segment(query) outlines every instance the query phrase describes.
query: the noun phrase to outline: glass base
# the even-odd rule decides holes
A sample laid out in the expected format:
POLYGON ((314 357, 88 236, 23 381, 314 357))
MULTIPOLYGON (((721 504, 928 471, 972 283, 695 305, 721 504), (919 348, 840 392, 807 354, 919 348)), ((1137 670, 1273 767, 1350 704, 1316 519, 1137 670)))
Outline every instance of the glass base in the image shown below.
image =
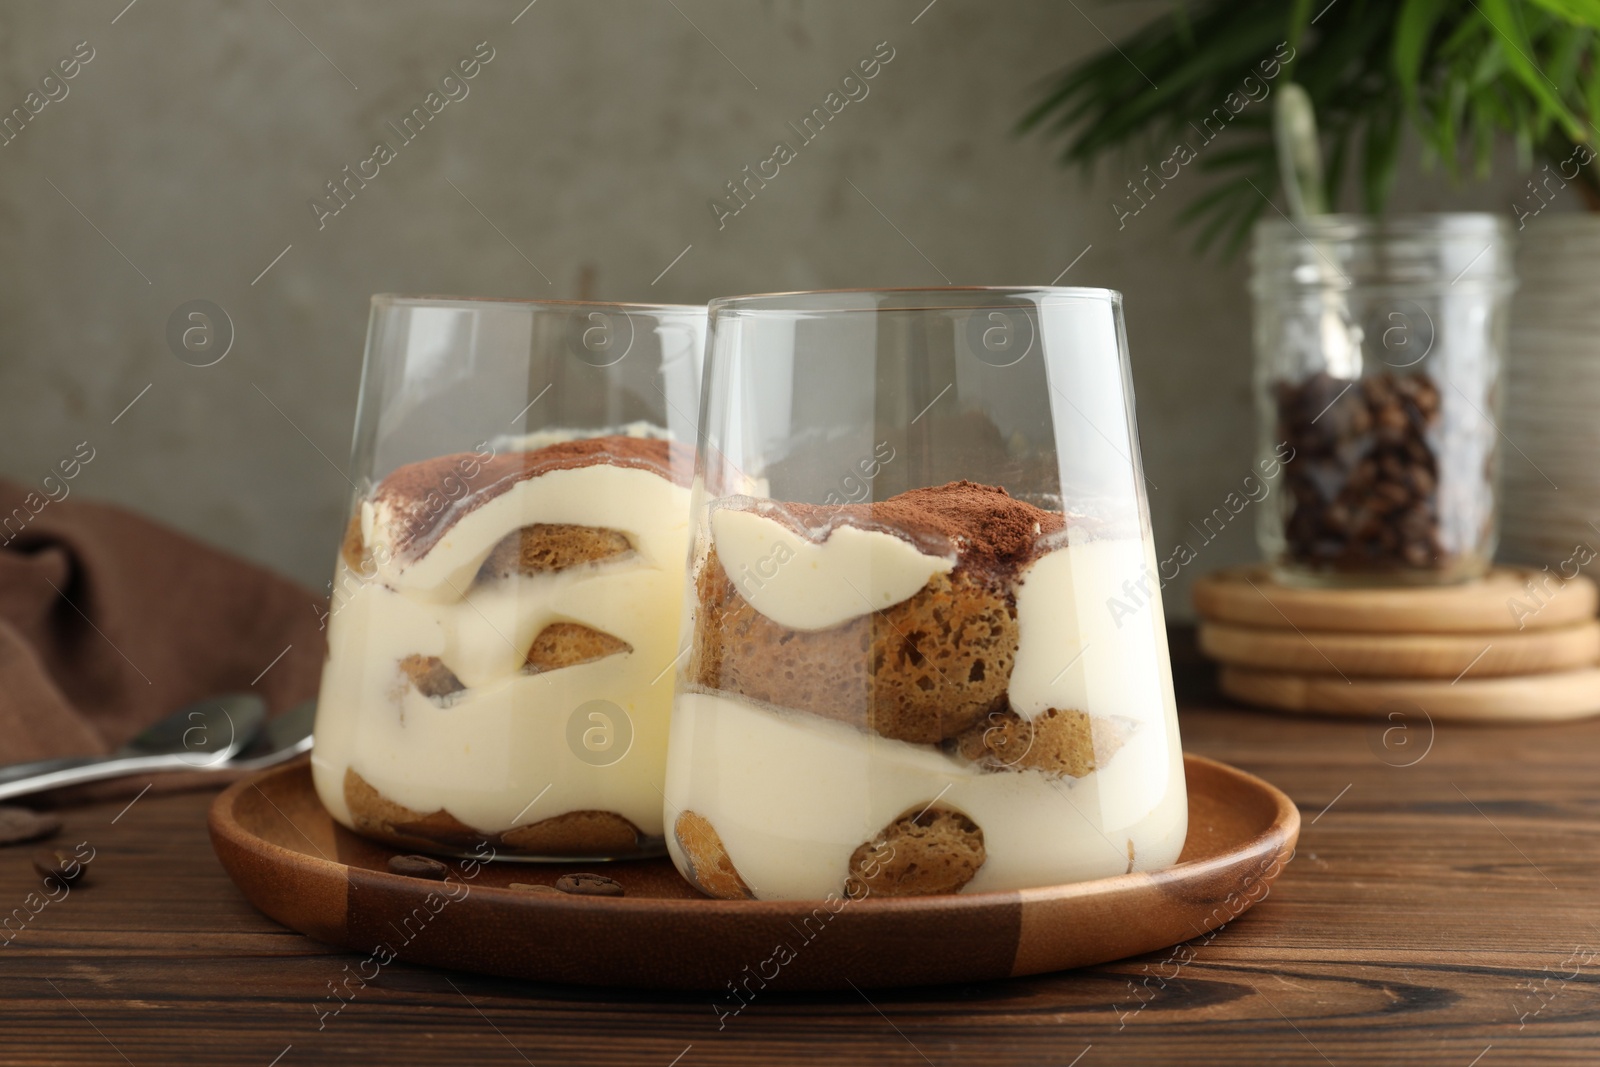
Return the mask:
MULTIPOLYGON (((593 863, 598 864, 661 858, 668 854, 664 842, 656 846, 620 854, 581 854, 566 856, 513 854, 496 848, 492 861, 530 864, 566 864, 593 863)), ((485 861, 482 853, 463 852, 435 853, 452 858, 485 861)))
POLYGON ((601 863, 654 859, 667 856, 664 837, 643 837, 635 847, 626 851, 573 852, 560 854, 538 853, 517 850, 500 842, 485 839, 467 844, 460 841, 429 841, 413 835, 393 835, 378 831, 346 827, 352 832, 391 849, 441 858, 483 862, 546 863, 556 864, 601 863))

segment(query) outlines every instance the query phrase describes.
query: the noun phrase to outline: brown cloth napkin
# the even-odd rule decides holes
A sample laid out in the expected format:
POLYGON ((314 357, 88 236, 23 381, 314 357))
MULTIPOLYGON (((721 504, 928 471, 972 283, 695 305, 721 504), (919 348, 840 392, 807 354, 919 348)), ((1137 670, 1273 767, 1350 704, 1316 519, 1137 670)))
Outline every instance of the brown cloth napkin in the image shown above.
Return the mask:
POLYGON ((0 763, 111 752, 141 730, 190 702, 228 691, 255 691, 274 714, 315 695, 324 657, 323 598, 269 571, 209 547, 120 508, 75 500, 48 501, 35 490, 0 481, 0 763))

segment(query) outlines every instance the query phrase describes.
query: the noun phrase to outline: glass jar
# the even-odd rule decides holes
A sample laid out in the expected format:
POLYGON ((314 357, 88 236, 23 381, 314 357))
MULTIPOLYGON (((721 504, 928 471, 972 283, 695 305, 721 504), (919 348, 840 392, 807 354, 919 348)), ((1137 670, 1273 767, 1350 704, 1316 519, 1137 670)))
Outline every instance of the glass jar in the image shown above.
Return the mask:
POLYGON ((1513 272, 1508 222, 1490 214, 1434 214, 1389 218, 1329 215, 1300 226, 1284 218, 1266 219, 1255 230, 1252 265, 1260 469, 1270 480, 1282 471, 1277 489, 1257 514, 1261 551, 1281 581, 1318 585, 1443 584, 1480 577, 1490 566, 1496 543, 1497 425, 1513 272))
POLYGON ((326 620, 329 648, 320 694, 312 766, 319 798, 343 826, 409 850, 479 855, 486 844, 506 858, 616 858, 662 850, 661 792, 687 544, 689 491, 705 308, 376 296, 373 301, 350 468, 353 494, 326 620))
POLYGON ((1186 838, 1187 805, 1163 614, 1143 485, 1118 294, 1102 289, 859 290, 714 300, 693 514, 688 611, 666 780, 668 847, 681 873, 710 896, 830 900, 1019 889, 1161 868, 1175 862, 1186 838))

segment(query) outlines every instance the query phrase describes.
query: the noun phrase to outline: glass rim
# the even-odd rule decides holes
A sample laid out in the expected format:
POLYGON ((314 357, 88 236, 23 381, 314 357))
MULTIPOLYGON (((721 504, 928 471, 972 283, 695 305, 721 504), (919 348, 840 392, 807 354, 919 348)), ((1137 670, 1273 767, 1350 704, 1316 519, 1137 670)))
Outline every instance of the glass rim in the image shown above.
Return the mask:
POLYGON ((683 312, 706 314, 709 306, 702 304, 680 304, 607 301, 591 301, 560 299, 469 296, 454 296, 446 294, 418 294, 386 292, 373 294, 370 298, 372 308, 411 307, 507 307, 564 311, 580 309, 606 309, 638 313, 683 312))
POLYGON ((713 316, 720 312, 797 314, 968 310, 1014 308, 1014 304, 982 301, 980 294, 1026 296, 1107 303, 1120 308, 1124 298, 1120 291, 1102 287, 1019 286, 936 286, 932 287, 871 287, 784 291, 713 298, 707 305, 707 312, 713 316), (851 295, 880 296, 926 297, 929 302, 925 305, 882 307, 805 307, 805 298, 825 298, 851 295), (974 302, 962 304, 936 302, 943 296, 957 296, 972 293, 974 302))

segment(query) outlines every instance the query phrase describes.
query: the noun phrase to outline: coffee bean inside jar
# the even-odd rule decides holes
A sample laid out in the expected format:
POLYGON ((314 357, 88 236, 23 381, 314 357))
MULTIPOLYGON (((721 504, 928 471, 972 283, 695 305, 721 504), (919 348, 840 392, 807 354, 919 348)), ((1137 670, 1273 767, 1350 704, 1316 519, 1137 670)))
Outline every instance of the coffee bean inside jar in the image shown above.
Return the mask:
POLYGON ((1382 372, 1351 381, 1320 372, 1300 381, 1279 381, 1274 387, 1280 435, 1294 450, 1284 469, 1283 489, 1291 498, 1284 532, 1288 559, 1295 564, 1321 570, 1359 572, 1440 569, 1452 562, 1441 541, 1438 498, 1439 462, 1433 443, 1440 418, 1440 391, 1427 374, 1382 372))

